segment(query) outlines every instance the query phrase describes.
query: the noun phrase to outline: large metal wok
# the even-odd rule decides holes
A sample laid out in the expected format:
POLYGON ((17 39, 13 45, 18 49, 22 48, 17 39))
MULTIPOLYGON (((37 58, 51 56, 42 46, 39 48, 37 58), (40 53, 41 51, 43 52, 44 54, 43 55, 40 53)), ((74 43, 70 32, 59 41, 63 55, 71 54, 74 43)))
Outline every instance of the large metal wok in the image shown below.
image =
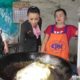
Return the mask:
POLYGON ((50 80, 69 80, 69 78, 73 75, 71 74, 72 72, 69 62, 62 59, 54 56, 41 53, 33 52, 30 53, 20 53, 10 54, 6 56, 5 56, 1 59, 0 60, 0 77, 4 79, 5 80, 13 80, 14 77, 18 70, 19 70, 26 66, 35 61, 40 61, 44 63, 45 64, 50 64, 55 66, 55 67, 54 71, 53 69, 50 69, 52 74, 52 76, 53 74, 55 78, 50 80))

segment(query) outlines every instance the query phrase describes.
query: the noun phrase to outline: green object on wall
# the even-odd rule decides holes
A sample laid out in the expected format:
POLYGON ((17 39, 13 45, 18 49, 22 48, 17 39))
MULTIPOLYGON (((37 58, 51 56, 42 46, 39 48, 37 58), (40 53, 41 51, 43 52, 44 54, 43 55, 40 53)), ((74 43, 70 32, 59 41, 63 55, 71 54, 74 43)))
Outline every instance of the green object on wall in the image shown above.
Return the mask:
POLYGON ((18 1, 20 0, 0 0, 0 7, 11 7, 13 3, 13 2, 18 1))

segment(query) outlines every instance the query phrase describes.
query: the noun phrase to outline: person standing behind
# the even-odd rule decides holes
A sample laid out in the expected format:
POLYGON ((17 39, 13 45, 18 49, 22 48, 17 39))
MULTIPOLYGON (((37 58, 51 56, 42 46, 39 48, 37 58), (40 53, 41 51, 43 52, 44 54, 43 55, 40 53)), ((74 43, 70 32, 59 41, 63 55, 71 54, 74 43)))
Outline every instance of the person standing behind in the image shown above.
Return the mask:
POLYGON ((5 34, 2 30, 1 28, 0 31, 0 58, 4 55, 8 54, 9 50, 7 40, 5 34))
POLYGON ((40 11, 38 7, 32 6, 30 8, 29 6, 27 13, 27 17, 28 19, 24 22, 21 24, 21 31, 20 40, 21 50, 22 48, 21 52, 29 52, 36 51, 34 52, 38 51, 39 43, 38 45, 39 41, 41 32, 38 24, 40 17, 40 11))
POLYGON ((78 33, 76 26, 72 25, 69 25, 65 24, 65 22, 67 18, 67 14, 65 10, 63 9, 57 9, 54 13, 55 20, 55 24, 53 25, 49 25, 45 31, 44 30, 45 36, 41 49, 41 52, 44 52, 42 53, 46 52, 46 53, 60 57, 66 60, 69 60, 69 42, 71 38, 72 37, 76 36, 78 33))

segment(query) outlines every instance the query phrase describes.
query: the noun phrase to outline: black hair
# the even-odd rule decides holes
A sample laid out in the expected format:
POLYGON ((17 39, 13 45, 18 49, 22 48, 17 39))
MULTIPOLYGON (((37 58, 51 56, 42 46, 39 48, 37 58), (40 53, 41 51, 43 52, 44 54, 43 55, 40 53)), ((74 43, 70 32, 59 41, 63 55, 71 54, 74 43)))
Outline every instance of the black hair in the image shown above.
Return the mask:
POLYGON ((65 10, 61 8, 60 8, 56 10, 55 10, 54 14, 54 18, 56 16, 56 12, 62 11, 66 17, 67 15, 67 14, 65 10))
POLYGON ((38 13, 40 16, 40 11, 38 7, 32 6, 28 8, 27 15, 30 13, 38 13))

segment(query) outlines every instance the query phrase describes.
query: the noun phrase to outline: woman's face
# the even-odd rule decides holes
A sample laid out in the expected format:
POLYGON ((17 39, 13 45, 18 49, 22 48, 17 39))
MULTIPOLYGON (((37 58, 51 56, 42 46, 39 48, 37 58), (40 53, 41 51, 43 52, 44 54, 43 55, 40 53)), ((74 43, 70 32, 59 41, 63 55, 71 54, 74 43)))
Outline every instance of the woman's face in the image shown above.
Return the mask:
POLYGON ((57 12, 56 12, 55 16, 55 20, 57 24, 64 24, 65 22, 66 17, 63 11, 59 11, 57 12))
POLYGON ((37 25, 39 21, 40 15, 37 13, 29 13, 28 16, 28 20, 32 26, 33 27, 37 26, 37 25))

